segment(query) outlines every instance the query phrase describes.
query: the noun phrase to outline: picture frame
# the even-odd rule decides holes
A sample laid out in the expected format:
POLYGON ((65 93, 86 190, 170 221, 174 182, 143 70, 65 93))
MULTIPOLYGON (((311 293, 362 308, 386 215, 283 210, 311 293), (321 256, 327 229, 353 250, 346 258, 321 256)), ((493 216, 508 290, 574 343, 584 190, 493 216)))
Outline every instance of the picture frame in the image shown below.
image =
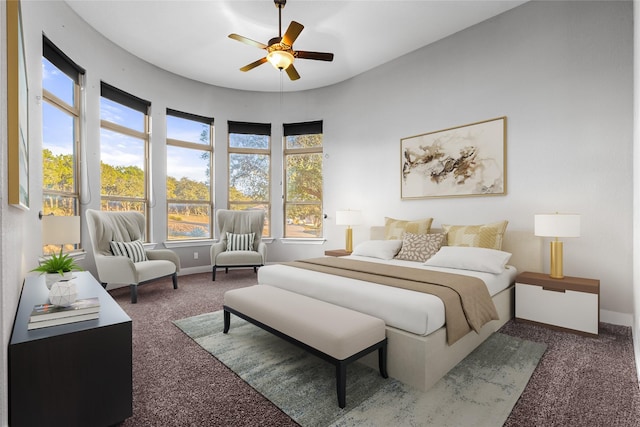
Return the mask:
POLYGON ((27 210, 29 209, 29 131, 27 71, 20 3, 19 0, 6 0, 7 57, 7 108, 8 142, 7 156, 8 164, 8 202, 12 205, 27 210))
POLYGON ((506 195, 506 135, 507 117, 496 118, 422 134, 401 139, 401 199, 419 199, 445 197, 486 196, 506 195))

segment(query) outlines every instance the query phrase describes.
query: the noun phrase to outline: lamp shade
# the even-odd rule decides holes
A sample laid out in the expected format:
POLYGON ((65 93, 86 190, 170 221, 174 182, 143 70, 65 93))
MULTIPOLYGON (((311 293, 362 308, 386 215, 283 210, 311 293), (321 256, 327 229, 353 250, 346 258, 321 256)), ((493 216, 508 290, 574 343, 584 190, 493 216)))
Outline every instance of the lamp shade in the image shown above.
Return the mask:
POLYGON ((294 60, 294 56, 290 52, 282 50, 275 50, 267 54, 267 60, 277 69, 281 70, 286 69, 292 64, 294 60))
POLYGON ((80 243, 80 216, 62 216, 46 215, 42 217, 42 234, 43 244, 50 244, 59 245, 80 243))
POLYGON ((580 215, 576 214, 536 214, 534 220, 534 233, 536 236, 547 237, 580 237, 580 215))
POLYGON ((341 211, 336 211, 336 225, 348 225, 346 226, 358 225, 362 223, 362 215, 361 211, 355 210, 345 210, 341 211))

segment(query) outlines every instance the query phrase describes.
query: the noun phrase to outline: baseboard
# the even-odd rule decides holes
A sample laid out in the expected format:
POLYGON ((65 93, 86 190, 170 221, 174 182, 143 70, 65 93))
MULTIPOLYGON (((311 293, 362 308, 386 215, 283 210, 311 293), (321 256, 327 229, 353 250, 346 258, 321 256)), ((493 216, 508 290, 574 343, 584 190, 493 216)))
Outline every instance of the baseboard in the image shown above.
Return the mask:
POLYGON ((178 276, 179 276, 202 273, 211 272, 212 270, 212 266, 210 265, 206 265, 202 266, 191 267, 185 268, 181 268, 178 274, 178 276))
POLYGON ((600 310, 600 321, 606 323, 614 324, 615 325, 633 327, 633 316, 632 314, 616 312, 607 310, 600 310))

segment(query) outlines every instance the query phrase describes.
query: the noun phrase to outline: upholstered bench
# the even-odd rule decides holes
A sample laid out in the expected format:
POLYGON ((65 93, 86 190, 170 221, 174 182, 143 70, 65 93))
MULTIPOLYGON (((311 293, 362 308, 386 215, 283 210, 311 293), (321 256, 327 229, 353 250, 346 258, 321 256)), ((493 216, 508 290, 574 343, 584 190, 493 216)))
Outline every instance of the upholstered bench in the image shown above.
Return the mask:
POLYGON ((346 404, 346 365, 377 349, 381 377, 387 378, 386 365, 387 342, 384 322, 378 318, 268 285, 257 285, 228 291, 224 294, 224 334, 228 333, 230 326, 230 314, 232 313, 290 342, 299 346, 336 366, 336 382, 339 407, 344 408, 346 404))

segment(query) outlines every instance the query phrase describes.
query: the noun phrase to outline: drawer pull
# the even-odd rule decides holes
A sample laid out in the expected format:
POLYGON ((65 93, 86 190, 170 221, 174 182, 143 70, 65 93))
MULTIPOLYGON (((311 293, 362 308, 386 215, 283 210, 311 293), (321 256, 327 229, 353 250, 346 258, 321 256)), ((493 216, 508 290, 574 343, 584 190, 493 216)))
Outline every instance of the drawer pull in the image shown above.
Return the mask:
POLYGON ((564 289, 560 289, 548 288, 543 286, 542 289, 545 291, 550 291, 564 293, 567 291, 564 289))

